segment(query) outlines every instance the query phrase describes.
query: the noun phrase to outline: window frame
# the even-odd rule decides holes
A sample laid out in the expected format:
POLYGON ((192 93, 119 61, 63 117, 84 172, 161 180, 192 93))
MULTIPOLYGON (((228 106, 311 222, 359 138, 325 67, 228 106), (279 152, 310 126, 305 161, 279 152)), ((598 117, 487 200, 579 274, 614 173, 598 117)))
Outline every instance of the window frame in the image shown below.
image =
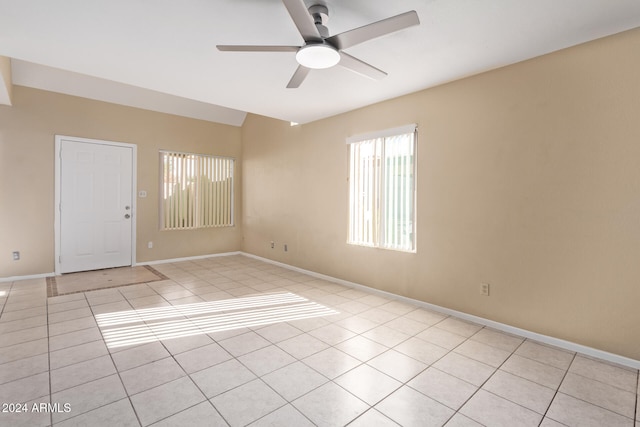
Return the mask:
MULTIPOLYGON (((235 227, 235 166, 236 160, 234 157, 209 154, 177 151, 173 150, 161 149, 159 152, 159 231, 193 230, 212 228, 216 228, 235 227), (190 179, 195 175, 194 187, 193 192, 195 196, 193 205, 190 204, 184 209, 193 210, 194 221, 194 225, 178 226, 167 226, 165 219, 165 195, 167 182, 165 184, 165 158, 167 154, 178 157, 184 155, 183 162, 189 156, 198 164, 190 179), (225 179, 230 179, 228 191, 228 196, 225 200, 228 204, 228 209, 222 215, 229 220, 219 224, 206 224, 201 215, 201 186, 198 174, 201 161, 217 161, 215 160, 228 161, 229 174, 220 175, 225 179)), ((213 203, 209 209, 215 209, 213 203)), ((179 179, 176 183, 180 183, 179 179)), ((207 175, 207 178, 212 178, 207 175)))
POLYGON ((404 126, 351 136, 346 139, 348 158, 348 175, 347 180, 348 186, 347 244, 352 245, 411 253, 417 253, 417 182, 418 128, 416 123, 404 126), (412 134, 412 161, 411 168, 412 178, 410 191, 412 212, 411 213, 411 247, 396 247, 386 241, 387 228, 386 217, 386 200, 388 193, 386 179, 386 157, 387 139, 412 134), (360 240, 352 240, 352 221, 354 205, 354 198, 352 194, 354 187, 351 181, 353 173, 352 168, 352 145, 371 141, 382 140, 381 145, 379 166, 377 187, 375 196, 377 202, 375 215, 379 216, 377 228, 372 234, 373 243, 367 243, 360 240))

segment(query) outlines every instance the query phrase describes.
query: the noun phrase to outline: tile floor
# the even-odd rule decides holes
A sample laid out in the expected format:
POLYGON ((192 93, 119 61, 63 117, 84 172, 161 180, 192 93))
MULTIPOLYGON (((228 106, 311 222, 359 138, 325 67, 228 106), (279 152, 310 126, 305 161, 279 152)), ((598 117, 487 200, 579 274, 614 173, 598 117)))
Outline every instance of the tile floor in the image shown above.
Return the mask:
POLYGON ((155 266, 168 280, 47 298, 45 279, 0 284, 0 426, 59 426, 342 426, 621 426, 640 427, 638 371, 536 343, 361 290, 352 289, 243 256, 230 256, 155 266))

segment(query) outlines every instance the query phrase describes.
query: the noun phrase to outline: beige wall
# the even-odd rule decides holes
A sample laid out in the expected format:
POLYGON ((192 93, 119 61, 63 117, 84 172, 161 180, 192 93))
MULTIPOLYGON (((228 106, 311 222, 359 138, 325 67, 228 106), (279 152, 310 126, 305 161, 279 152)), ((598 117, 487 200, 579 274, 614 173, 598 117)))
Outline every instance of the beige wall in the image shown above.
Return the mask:
POLYGON ((640 30, 635 30, 299 127, 261 117, 249 116, 243 127, 243 219, 245 251, 293 265, 640 360, 640 166, 640 81, 640 30), (416 122, 419 126, 418 177, 417 254, 410 254, 347 245, 347 136, 416 122), (491 283, 491 297, 479 296, 479 283, 491 283), (271 240, 277 242, 276 250, 268 247, 271 240))
POLYGON ((0 106, 0 278, 5 277, 50 273, 54 271, 54 138, 56 134, 137 144, 138 166, 137 186, 139 190, 147 190, 148 198, 137 198, 137 262, 241 250, 241 128, 121 106, 16 86, 13 90, 13 107, 0 106), (158 222, 159 161, 158 149, 165 149, 236 157, 236 227, 185 231, 159 231, 158 222), (21 261, 13 261, 10 254, 15 250, 21 251, 21 261), (154 241, 154 249, 147 249, 147 241, 154 241))

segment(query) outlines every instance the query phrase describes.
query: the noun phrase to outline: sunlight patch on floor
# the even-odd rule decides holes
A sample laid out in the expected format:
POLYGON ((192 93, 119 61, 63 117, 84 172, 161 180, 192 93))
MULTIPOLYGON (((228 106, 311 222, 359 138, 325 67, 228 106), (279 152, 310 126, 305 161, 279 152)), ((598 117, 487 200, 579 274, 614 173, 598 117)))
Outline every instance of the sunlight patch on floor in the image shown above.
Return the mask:
POLYGON ((104 338, 109 348, 140 344, 169 339, 264 325, 302 319, 339 314, 334 310, 295 294, 287 292, 208 302, 99 314, 95 316, 104 338))

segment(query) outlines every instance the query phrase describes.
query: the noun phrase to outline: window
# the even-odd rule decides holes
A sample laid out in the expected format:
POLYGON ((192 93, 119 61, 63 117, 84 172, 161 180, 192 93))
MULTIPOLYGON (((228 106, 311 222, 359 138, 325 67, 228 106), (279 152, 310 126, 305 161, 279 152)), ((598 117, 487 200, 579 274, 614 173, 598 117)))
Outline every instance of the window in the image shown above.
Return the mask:
POLYGON ((213 227, 233 226, 233 187, 234 159, 222 157, 165 151, 160 151, 160 165, 162 177, 160 216, 161 229, 168 230, 213 227))
POLYGON ((378 133, 348 138, 350 160, 349 189, 349 226, 348 243, 406 251, 415 251, 415 178, 416 126, 412 125, 402 128, 392 129, 378 133))

